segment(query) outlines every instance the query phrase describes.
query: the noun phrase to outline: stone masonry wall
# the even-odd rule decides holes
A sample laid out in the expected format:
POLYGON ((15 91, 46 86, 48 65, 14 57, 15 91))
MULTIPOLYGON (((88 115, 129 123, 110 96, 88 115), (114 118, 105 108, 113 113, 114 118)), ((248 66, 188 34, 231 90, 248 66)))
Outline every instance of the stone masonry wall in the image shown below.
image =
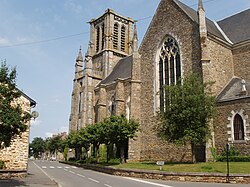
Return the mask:
POLYGON ((217 42, 212 41, 214 40, 209 39, 208 42, 208 47, 207 47, 209 55, 210 62, 208 63, 204 63, 203 66, 203 73, 204 81, 207 82, 212 81, 214 82, 213 89, 212 91, 217 95, 225 86, 230 80, 233 76, 234 75, 233 68, 233 58, 231 49, 227 48, 223 46, 217 42))
MULTIPOLYGON (((231 128, 229 127, 230 121, 229 121, 233 114, 231 113, 233 112, 237 113, 242 112, 244 116, 250 116, 250 106, 249 99, 247 100, 243 100, 232 102, 227 102, 219 104, 218 109, 218 114, 216 119, 214 123, 215 143, 215 146, 219 154, 222 152, 228 142, 231 143, 240 151, 241 155, 250 155, 250 140, 242 141, 238 141, 231 142, 233 141, 228 141, 231 137, 230 130, 231 132, 231 128)), ((250 128, 248 125, 246 128, 246 134, 249 138, 250 128)), ((247 118, 245 123, 249 125, 249 119, 247 118)))
POLYGON ((155 85, 155 68, 157 61, 157 53, 160 48, 165 37, 168 35, 172 36, 177 42, 179 46, 181 56, 182 68, 182 72, 183 74, 194 71, 201 73, 199 36, 198 25, 193 22, 173 1, 166 0, 161 2, 140 47, 141 61, 141 81, 142 79, 141 104, 142 108, 141 113, 141 134, 140 141, 135 142, 133 143, 141 144, 141 149, 140 160, 154 160, 177 161, 191 161, 191 147, 189 146, 178 147, 171 144, 167 144, 165 141, 161 140, 156 136, 156 132, 154 128, 157 123, 156 118, 156 113, 157 109, 154 109, 155 103, 155 95, 156 93, 154 89, 155 85))
MULTIPOLYGON (((1 150, 0 151, 0 159, 4 161, 5 163, 6 169, 23 170, 27 170, 28 155, 29 139, 29 128, 30 126, 28 121, 27 126, 28 126, 27 130, 23 133, 22 133, 20 137, 19 136, 12 140, 10 147, 5 148, 1 150)), ((23 110, 30 112, 30 103, 27 99, 22 96, 21 97, 18 101, 23 106, 23 110)))
POLYGON ((250 73, 249 75, 250 69, 249 63, 250 59, 250 43, 247 45, 243 45, 240 47, 235 48, 233 51, 234 67, 235 75, 246 80, 246 81, 250 81, 250 73))

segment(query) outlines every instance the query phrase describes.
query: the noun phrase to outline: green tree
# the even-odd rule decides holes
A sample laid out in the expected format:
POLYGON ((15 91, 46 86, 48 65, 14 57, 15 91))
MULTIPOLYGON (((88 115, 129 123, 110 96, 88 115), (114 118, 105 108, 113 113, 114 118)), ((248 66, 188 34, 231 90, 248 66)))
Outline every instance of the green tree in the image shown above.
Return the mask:
POLYGON ((14 68, 10 69, 6 64, 7 63, 1 63, 0 72, 0 138, 1 148, 10 146, 11 141, 15 136, 19 135, 27 129, 27 121, 29 121, 31 117, 29 113, 23 110, 19 103, 17 101, 20 96, 21 96, 21 92, 16 88, 16 68, 14 68))
POLYGON ((105 136, 110 139, 107 139, 104 141, 116 144, 116 146, 120 148, 120 161, 121 163, 125 163, 126 162, 125 151, 125 147, 127 146, 129 139, 131 139, 135 137, 136 133, 138 130, 139 124, 136 120, 132 119, 128 120, 123 114, 118 116, 114 115, 113 115, 108 118, 104 119, 103 123, 103 127, 105 127, 109 128, 105 130, 102 132, 107 132, 104 134, 108 134, 105 136))
POLYGON ((28 151, 30 151, 30 155, 32 155, 36 158, 40 157, 38 156, 45 152, 46 144, 44 140, 42 139, 44 138, 39 137, 35 137, 32 141, 29 146, 30 150, 28 151))
POLYGON ((180 82, 175 85, 167 86, 165 88, 165 99, 166 105, 164 112, 160 112, 159 116, 160 122, 158 127, 158 131, 159 135, 168 141, 177 144, 182 144, 191 143, 192 150, 193 162, 195 162, 195 145, 204 145, 210 135, 210 121, 214 116, 216 112, 215 103, 216 105, 215 98, 212 94, 211 89, 212 83, 203 83, 202 79, 196 74, 190 74, 183 79, 181 84, 180 82))
POLYGON ((47 148, 50 153, 58 155, 57 154, 58 151, 63 152, 64 147, 63 149, 64 144, 63 146, 63 141, 61 136, 57 135, 58 136, 54 136, 50 138, 48 138, 46 142, 47 142, 47 148))

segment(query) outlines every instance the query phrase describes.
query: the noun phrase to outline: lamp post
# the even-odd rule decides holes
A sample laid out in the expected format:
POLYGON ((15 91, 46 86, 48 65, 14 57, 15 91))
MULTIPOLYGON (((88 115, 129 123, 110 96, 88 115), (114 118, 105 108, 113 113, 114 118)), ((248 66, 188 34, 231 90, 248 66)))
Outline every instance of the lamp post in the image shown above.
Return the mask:
POLYGON ((226 145, 226 153, 227 165, 227 169, 226 182, 229 183, 230 183, 230 179, 229 172, 230 172, 229 169, 229 155, 230 145, 228 142, 226 145))

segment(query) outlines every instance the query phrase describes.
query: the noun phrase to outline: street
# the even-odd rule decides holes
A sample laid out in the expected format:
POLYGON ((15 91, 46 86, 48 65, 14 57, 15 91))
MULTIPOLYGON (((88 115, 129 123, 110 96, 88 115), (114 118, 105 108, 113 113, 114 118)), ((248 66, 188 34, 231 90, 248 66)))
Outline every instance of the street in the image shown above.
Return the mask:
POLYGON ((152 180, 133 178, 123 177, 110 175, 80 168, 59 163, 60 162, 54 161, 35 160, 28 163, 37 167, 44 173, 53 180, 55 180, 59 185, 59 187, 75 187, 79 186, 94 187, 155 187, 159 186, 162 187, 224 187, 228 186, 233 187, 244 187, 250 185, 230 184, 203 183, 180 182, 170 181, 152 180))

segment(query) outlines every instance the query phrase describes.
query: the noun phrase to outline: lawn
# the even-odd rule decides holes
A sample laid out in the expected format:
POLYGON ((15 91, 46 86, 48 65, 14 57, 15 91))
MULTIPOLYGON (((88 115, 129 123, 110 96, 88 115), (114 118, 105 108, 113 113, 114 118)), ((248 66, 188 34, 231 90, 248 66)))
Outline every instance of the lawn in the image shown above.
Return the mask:
MULTIPOLYGON (((208 163, 195 163, 197 164, 184 163, 178 164, 180 163, 166 163, 163 167, 163 171, 170 172, 207 172, 226 173, 227 171, 227 163, 225 162, 210 162, 208 163)), ((155 170, 159 170, 159 166, 152 162, 142 162, 138 163, 128 163, 116 165, 113 165, 113 167, 118 168, 132 168, 136 169, 155 170)), ((250 172, 250 162, 230 162, 229 165, 230 169, 230 173, 240 173, 249 174, 250 172)))

